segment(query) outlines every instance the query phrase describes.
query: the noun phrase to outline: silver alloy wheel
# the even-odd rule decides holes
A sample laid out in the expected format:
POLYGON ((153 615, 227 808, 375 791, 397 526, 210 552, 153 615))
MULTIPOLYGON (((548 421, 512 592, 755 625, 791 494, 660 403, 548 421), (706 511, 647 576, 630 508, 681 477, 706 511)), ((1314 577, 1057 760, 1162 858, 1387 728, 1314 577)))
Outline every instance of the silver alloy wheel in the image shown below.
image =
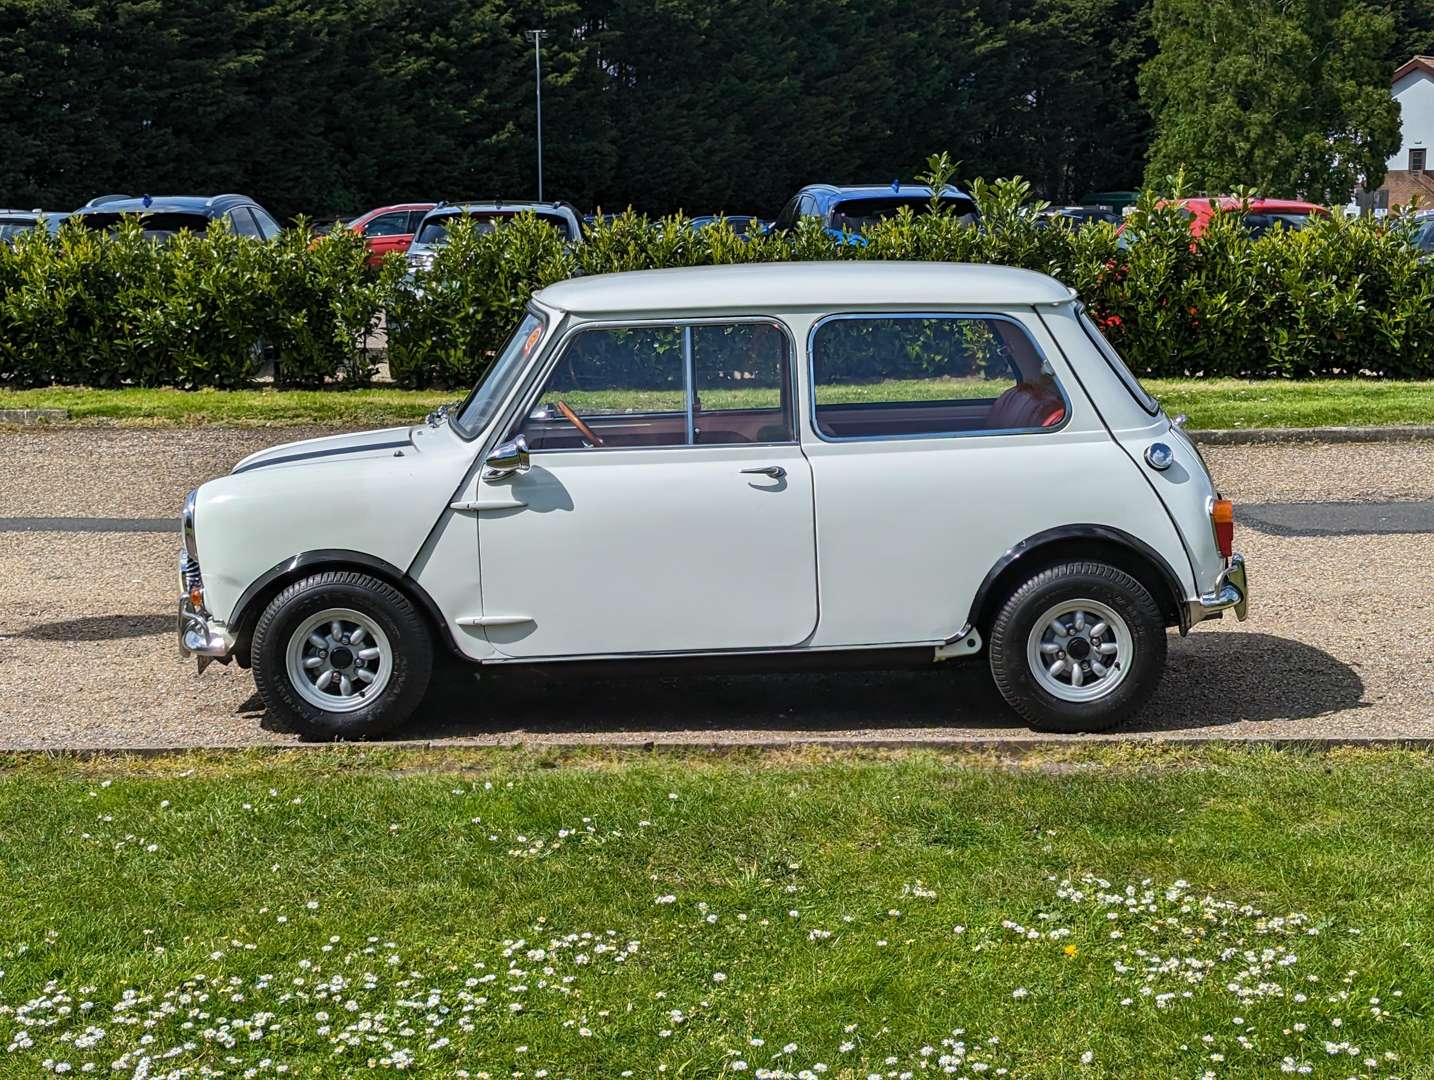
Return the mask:
POLYGON ((387 635, 369 616, 348 608, 329 609, 305 619, 293 633, 286 651, 287 675, 296 692, 308 703, 326 712, 350 712, 366 706, 381 695, 389 680, 393 667, 393 651, 387 635))
POLYGON ((1059 699, 1071 702, 1089 702, 1103 697, 1115 690, 1130 672, 1135 657, 1132 636, 1125 620, 1108 605, 1089 599, 1076 599, 1055 604, 1038 618, 1028 638, 1027 659, 1031 670, 1041 688, 1059 699))

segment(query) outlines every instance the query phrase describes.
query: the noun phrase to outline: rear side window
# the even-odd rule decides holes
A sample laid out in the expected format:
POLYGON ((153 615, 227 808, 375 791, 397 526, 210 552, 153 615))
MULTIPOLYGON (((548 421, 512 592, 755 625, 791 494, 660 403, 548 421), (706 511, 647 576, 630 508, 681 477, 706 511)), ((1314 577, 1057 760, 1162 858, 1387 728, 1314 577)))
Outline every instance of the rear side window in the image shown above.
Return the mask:
POLYGON ((233 224, 235 232, 241 236, 256 238, 263 238, 258 225, 248 208, 241 207, 230 211, 229 216, 233 224))
POLYGON ((1025 330, 1016 321, 990 316, 919 315, 833 317, 818 324, 811 337, 814 427, 827 439, 910 437, 1045 431, 1059 426, 1069 413, 1066 398, 1052 370, 1025 330))
POLYGON ((278 236, 282 230, 277 222, 263 210, 257 207, 250 207, 251 211, 264 239, 270 240, 278 236))
POLYGON ((1140 383, 1082 307, 1079 311, 1079 321, 1083 330, 1131 395, 1144 411, 1153 416, 1159 412, 1159 403, 1140 383))

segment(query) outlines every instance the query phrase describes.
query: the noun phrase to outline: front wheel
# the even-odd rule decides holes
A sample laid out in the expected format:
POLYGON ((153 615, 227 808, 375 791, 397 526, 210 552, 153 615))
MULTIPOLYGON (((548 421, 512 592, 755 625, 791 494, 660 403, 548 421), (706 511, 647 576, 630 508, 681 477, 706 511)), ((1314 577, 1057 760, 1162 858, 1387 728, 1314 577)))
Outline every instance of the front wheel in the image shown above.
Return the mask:
POLYGON ((1106 563, 1072 562, 1045 569, 1017 588, 1001 607, 992 626, 989 660, 996 685, 1008 703, 1037 731, 1065 733, 1106 731, 1138 713, 1154 692, 1164 671, 1167 642, 1161 611, 1147 589, 1132 576, 1106 563))
POLYGON ((285 588, 263 611, 254 630, 252 650, 254 677, 267 706, 305 737, 328 739, 362 738, 387 732, 407 720, 424 696, 432 671, 432 638, 424 618, 402 592, 380 580, 358 572, 332 571, 306 578, 285 588))

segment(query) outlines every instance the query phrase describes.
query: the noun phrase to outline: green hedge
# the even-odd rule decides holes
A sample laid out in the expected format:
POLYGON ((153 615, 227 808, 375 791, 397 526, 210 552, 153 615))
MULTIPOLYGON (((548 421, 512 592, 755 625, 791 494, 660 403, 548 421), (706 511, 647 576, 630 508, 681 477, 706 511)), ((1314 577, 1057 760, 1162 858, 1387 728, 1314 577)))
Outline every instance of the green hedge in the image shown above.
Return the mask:
POLYGON ((363 384, 371 375, 358 343, 387 310, 389 371, 400 385, 419 388, 467 386, 480 376, 534 289, 576 274, 724 263, 826 259, 904 259, 999 263, 1042 270, 1073 286, 1135 370, 1153 376, 1434 378, 1434 264, 1418 259, 1401 224, 1333 219, 1253 239, 1234 215, 1222 215, 1196 243, 1182 214, 1146 195, 1121 236, 1105 223, 1077 229, 1037 224, 1027 183, 1013 180, 973 184, 984 226, 975 230, 941 214, 903 215, 872 227, 861 244, 838 244, 816 227, 744 240, 724 225, 694 232, 680 216, 654 220, 627 212, 590 226, 585 244, 569 249, 545 223, 522 217, 487 234, 458 226, 417 289, 403 279, 403 259, 392 257, 378 273, 366 268, 362 241, 344 230, 317 241, 300 227, 269 246, 216 229, 156 247, 131 227, 109 239, 70 225, 53 238, 37 233, 0 252, 0 385, 241 387, 271 358, 281 385, 363 384))
POLYGON ((216 222, 206 234, 182 232, 162 246, 145 239, 137 222, 130 222, 110 236, 67 222, 54 237, 39 229, 0 249, 0 386, 36 386, 55 384, 194 388, 246 386, 271 362, 278 385, 315 388, 333 380, 362 384, 371 376, 361 344, 364 334, 373 330, 403 267, 395 265, 375 274, 366 268, 367 249, 358 235, 343 231, 317 242, 304 226, 287 231, 270 244, 237 236, 216 222))

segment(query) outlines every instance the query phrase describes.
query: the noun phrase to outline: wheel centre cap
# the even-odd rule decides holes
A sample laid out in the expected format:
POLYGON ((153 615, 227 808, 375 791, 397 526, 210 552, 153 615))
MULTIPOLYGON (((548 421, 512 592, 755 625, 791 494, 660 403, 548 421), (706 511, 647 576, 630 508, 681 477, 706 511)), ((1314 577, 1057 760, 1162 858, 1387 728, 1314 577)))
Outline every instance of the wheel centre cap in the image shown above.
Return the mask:
POLYGON ((346 668, 352 666, 354 659, 352 652, 348 648, 340 646, 331 651, 328 658, 331 665, 335 668, 346 668))
POLYGON ((1078 637, 1070 640, 1066 646, 1066 650, 1071 657, 1077 660, 1084 660, 1090 655, 1091 651, 1090 643, 1084 638, 1078 637))

